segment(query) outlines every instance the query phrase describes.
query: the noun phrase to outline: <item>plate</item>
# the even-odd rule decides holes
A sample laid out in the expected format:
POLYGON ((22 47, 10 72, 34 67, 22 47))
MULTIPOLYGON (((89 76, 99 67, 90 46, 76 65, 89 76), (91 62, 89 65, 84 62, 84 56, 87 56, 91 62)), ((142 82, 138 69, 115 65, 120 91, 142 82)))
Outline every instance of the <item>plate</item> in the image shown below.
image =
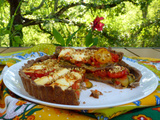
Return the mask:
POLYGON ((154 73, 145 67, 137 63, 134 63, 128 60, 123 60, 127 63, 132 66, 133 66, 141 71, 142 75, 142 77, 140 81, 140 86, 137 87, 132 89, 131 88, 121 89, 116 89, 110 86, 103 83, 92 81, 91 82, 93 83, 93 87, 90 89, 84 90, 82 90, 79 101, 80 101, 80 105, 79 106, 73 105, 68 105, 58 104, 42 101, 35 98, 31 96, 26 92, 24 88, 20 77, 18 73, 19 69, 28 61, 26 60, 24 60, 10 67, 4 74, 3 79, 4 83, 8 89, 9 89, 14 93, 23 98, 31 101, 37 103, 49 106, 66 109, 80 110, 99 109, 121 105, 139 100, 149 95, 150 94, 157 88, 158 84, 158 79, 154 73), (89 97, 91 93, 91 91, 89 90, 94 90, 96 89, 102 92, 103 94, 104 95, 100 95, 99 99, 93 98, 94 97, 89 97))

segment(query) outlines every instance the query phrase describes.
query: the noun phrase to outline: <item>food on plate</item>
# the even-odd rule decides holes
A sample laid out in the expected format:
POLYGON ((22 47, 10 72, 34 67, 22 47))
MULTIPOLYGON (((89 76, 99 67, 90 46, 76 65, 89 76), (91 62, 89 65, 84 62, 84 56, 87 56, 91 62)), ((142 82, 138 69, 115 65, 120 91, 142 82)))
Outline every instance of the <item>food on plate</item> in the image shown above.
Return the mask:
POLYGON ((23 67, 19 72, 19 74, 22 80, 25 90, 31 95, 37 98, 38 99, 49 102, 63 104, 74 105, 78 105, 79 103, 78 99, 79 101, 80 92, 83 86, 83 82, 84 78, 85 70, 81 68, 67 68, 59 67, 59 64, 58 66, 56 56, 45 56, 35 60, 31 60, 26 64, 23 67))
POLYGON ((84 84, 85 82, 84 86, 89 89, 90 88, 94 87, 93 86, 92 82, 88 79, 84 79, 84 84))
POLYGON ((119 89, 124 88, 134 88, 138 86, 139 86, 139 82, 142 76, 141 72, 137 69, 129 65, 123 61, 120 62, 116 64, 117 65, 112 66, 112 68, 100 70, 92 71, 86 71, 86 78, 89 79, 94 80, 96 81, 105 83, 119 89))
POLYGON ((70 66, 82 67, 88 70, 94 70, 106 68, 110 67, 115 64, 121 61, 122 61, 123 53, 121 52, 117 52, 113 50, 110 48, 106 49, 108 48, 91 47, 90 48, 78 49, 66 47, 62 47, 58 46, 57 48, 56 46, 56 50, 55 54, 58 55, 58 61, 60 62, 61 66, 63 66, 68 67, 66 66, 72 67, 70 66))
MULTIPOLYGON (((47 55, 34 60, 30 60, 20 69, 19 74, 22 80, 25 90, 32 96, 38 99, 49 102, 61 104, 74 105, 79 105, 79 100, 82 89, 89 89, 93 87, 91 80, 105 83, 119 89, 124 88, 133 88, 137 87, 142 76, 140 71, 133 67, 129 65, 122 60, 123 54, 122 52, 117 52, 109 48, 102 48, 94 47, 82 49, 78 49, 67 47, 57 47, 54 55, 48 56, 47 55)), ((103 95, 100 91, 96 90, 92 90, 91 96, 95 98, 99 98, 99 95, 103 95)))
POLYGON ((91 90, 91 92, 90 97, 99 98, 99 95, 103 95, 102 92, 98 91, 100 90, 94 89, 96 90, 91 90))
POLYGON ((133 88, 139 85, 139 81, 142 76, 140 71, 133 67, 132 67, 126 63, 122 60, 123 54, 122 52, 117 52, 109 48, 89 47, 91 48, 78 49, 66 47, 57 47, 56 49, 56 53, 54 53, 58 56, 58 60, 60 64, 60 66, 65 67, 78 67, 86 69, 86 75, 85 75, 87 79, 95 80, 101 82, 114 86, 116 88, 133 88))

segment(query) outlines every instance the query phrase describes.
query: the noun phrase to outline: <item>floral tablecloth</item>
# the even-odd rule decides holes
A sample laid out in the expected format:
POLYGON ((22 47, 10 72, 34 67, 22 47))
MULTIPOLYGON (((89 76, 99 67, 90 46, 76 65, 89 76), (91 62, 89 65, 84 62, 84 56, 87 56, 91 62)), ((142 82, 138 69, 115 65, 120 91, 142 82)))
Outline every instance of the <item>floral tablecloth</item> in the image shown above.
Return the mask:
MULTIPOLYGON (((160 84, 154 92, 148 96, 140 100, 130 103, 123 105, 95 110, 84 110, 78 111, 72 110, 68 110, 56 108, 51 107, 38 104, 32 102, 24 99, 18 96, 11 91, 4 85, 3 80, 3 75, 5 71, 6 70, 12 65, 23 60, 25 60, 46 55, 46 54, 49 55, 53 54, 55 50, 55 46, 50 44, 41 44, 22 51, 4 54, 0 54, 0 69, 1 73, 0 80, 0 120, 48 120, 52 119, 57 120, 55 119, 80 120, 91 120, 93 119, 106 120, 110 119, 115 120, 126 120, 124 119, 131 120, 159 120, 160 118, 160 84)), ((148 58, 132 57, 124 56, 123 60, 124 59, 126 59, 133 62, 137 62, 142 65, 146 67, 152 71, 157 75, 157 79, 159 80, 160 76, 160 59, 148 58)))

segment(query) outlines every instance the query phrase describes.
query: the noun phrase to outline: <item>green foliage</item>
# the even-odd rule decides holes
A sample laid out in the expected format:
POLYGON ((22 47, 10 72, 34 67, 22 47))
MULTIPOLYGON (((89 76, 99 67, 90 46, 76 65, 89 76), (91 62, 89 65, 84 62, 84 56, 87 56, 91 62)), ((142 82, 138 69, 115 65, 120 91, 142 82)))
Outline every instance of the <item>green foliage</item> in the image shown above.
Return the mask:
POLYGON ((63 38, 59 32, 53 27, 53 34, 56 40, 61 46, 65 46, 65 42, 63 38))
MULTIPOLYGON (((18 43, 23 45, 21 46, 33 46, 40 43, 51 43, 63 46, 90 46, 94 45, 98 46, 127 47, 160 47, 160 21, 159 23, 160 16, 160 12, 159 8, 160 4, 160 1, 154 0, 134 0, 130 1, 114 0, 87 0, 81 5, 74 5, 81 3, 81 0, 58 0, 58 5, 55 4, 55 1, 51 0, 30 0, 28 1, 22 1, 21 10, 22 17, 35 20, 35 24, 36 22, 40 22, 41 28, 38 24, 30 26, 17 25, 13 27, 16 31, 23 30, 23 34, 18 32, 12 34, 16 36, 12 39, 14 39, 13 43, 16 47, 18 43), (105 24, 104 28, 102 32, 90 32, 90 23, 95 19, 97 15, 104 17, 103 23, 105 24), (100 9, 96 6, 100 6, 103 5, 104 9, 100 9), (73 5, 68 10, 66 7, 73 5), (23 38, 23 42, 19 42, 23 38), (17 34, 20 35, 22 36, 17 36, 17 34)), ((10 18, 9 4, 6 0, 1 0, 0 3, 0 40, 0 46, 9 46, 9 37, 13 23, 14 17, 10 18)))
POLYGON ((21 46, 22 42, 21 37, 19 36, 14 36, 14 38, 12 39, 14 39, 12 43, 14 47, 19 47, 20 44, 21 46))
POLYGON ((66 41, 66 46, 70 46, 69 45, 73 46, 72 41, 73 38, 76 34, 81 28, 81 27, 71 35, 70 34, 66 41))
POLYGON ((86 38, 85 44, 86 46, 90 46, 92 43, 91 39, 92 41, 92 31, 89 31, 88 35, 86 35, 85 40, 86 38))
POLYGON ((72 43, 72 39, 81 28, 81 27, 76 31, 72 34, 68 36, 68 39, 67 37, 66 42, 60 33, 53 27, 52 30, 53 28, 53 34, 55 38, 58 43, 59 44, 55 44, 55 45, 64 46, 69 46, 70 43, 72 43))
POLYGON ((95 46, 98 44, 98 38, 97 37, 95 38, 92 37, 93 32, 92 34, 93 31, 90 30, 86 36, 85 39, 85 45, 86 47, 95 46))

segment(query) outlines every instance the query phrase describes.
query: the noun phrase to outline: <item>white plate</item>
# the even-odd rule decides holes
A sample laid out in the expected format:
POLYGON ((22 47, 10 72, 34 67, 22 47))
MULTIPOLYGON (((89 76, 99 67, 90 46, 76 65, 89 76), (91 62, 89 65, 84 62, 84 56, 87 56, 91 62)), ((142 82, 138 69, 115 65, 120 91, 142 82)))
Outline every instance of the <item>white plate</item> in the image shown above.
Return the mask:
POLYGON ((153 72, 141 65, 125 60, 124 61, 132 66, 133 66, 138 69, 142 72, 142 77, 140 81, 140 86, 137 87, 133 89, 116 89, 110 86, 103 83, 96 82, 92 81, 92 82, 94 85, 95 86, 90 89, 84 90, 81 92, 80 99, 80 104, 79 106, 73 105, 67 105, 51 103, 42 101, 35 98, 31 96, 26 92, 24 88, 20 77, 18 73, 19 69, 28 61, 25 60, 23 61, 18 63, 10 67, 5 73, 3 77, 4 84, 6 85, 8 89, 9 89, 13 92, 21 97, 31 101, 34 102, 45 105, 60 108, 69 109, 82 110, 95 109, 99 109, 103 108, 116 106, 121 105, 132 102, 134 102, 147 96, 150 94, 157 88, 158 84, 158 80, 156 76, 153 72), (104 95, 100 95, 99 99, 93 98, 94 97, 89 97, 91 93, 90 90, 92 89, 96 89, 102 92, 103 94, 104 95))

